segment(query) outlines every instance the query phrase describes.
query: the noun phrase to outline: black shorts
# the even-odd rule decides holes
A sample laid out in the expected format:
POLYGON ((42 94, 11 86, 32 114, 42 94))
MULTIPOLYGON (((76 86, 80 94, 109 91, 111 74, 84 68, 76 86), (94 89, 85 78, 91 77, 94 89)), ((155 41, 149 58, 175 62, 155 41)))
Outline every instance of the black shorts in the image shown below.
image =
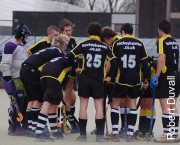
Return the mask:
POLYGON ((52 78, 47 78, 45 77, 41 79, 42 86, 44 90, 45 94, 44 92, 44 101, 46 101, 50 103, 55 105, 59 105, 61 101, 63 96, 62 91, 62 87, 59 81, 56 80, 52 78))
POLYGON ((158 99, 163 98, 178 97, 180 90, 179 73, 177 72, 172 71, 170 72, 166 72, 165 74, 161 74, 158 81, 158 87, 156 89, 156 98, 158 99), (175 79, 169 79, 167 78, 171 78, 167 76, 174 76, 175 79), (175 84, 176 85, 172 85, 173 81, 175 84), (172 82, 169 82, 170 81, 172 82))
POLYGON ((108 102, 109 104, 112 100, 112 92, 114 85, 115 84, 108 83, 110 84, 105 84, 104 86, 104 90, 105 96, 104 94, 106 100, 107 96, 108 98, 108 102))
POLYGON ((26 64, 23 64, 20 71, 20 77, 23 83, 28 97, 28 101, 37 101, 42 102, 43 100, 44 93, 41 85, 40 78, 40 72, 36 69, 30 65, 26 64))
POLYGON ((88 76, 84 74, 81 74, 79 77, 78 95, 81 97, 86 98, 93 97, 91 98, 97 99, 104 98, 104 86, 103 81, 97 80, 88 76))
POLYGON ((144 98, 152 98, 152 91, 150 87, 150 85, 148 88, 144 90, 142 89, 140 92, 140 96, 144 98))
POLYGON ((112 97, 115 98, 123 98, 127 96, 133 99, 134 99, 140 96, 140 85, 131 87, 123 85, 115 84, 113 90, 112 97))

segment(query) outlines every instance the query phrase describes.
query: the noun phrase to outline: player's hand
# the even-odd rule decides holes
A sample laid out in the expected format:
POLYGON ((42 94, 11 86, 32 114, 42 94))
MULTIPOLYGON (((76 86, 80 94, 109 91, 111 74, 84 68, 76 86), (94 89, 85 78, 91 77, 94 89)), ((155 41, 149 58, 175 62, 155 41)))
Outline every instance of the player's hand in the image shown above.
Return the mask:
POLYGON ((111 80, 111 77, 108 77, 104 78, 104 83, 108 84, 111 80))
POLYGON ((155 75, 152 77, 151 77, 150 81, 150 85, 151 89, 155 89, 158 85, 158 80, 159 76, 155 75))
POLYGON ((149 87, 149 82, 148 81, 144 81, 143 84, 143 88, 146 89, 149 87))
POLYGON ((69 103, 66 102, 66 106, 65 107, 66 111, 68 111, 68 113, 71 109, 71 105, 70 107, 69 103))
POLYGON ((80 68, 76 68, 75 70, 77 74, 80 74, 82 71, 82 69, 80 68))

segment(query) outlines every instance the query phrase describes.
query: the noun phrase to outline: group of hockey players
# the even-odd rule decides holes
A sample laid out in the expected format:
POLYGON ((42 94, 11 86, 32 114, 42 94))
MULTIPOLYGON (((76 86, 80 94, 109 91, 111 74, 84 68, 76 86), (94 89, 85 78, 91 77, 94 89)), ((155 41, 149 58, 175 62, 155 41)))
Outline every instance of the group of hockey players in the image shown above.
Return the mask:
POLYGON ((25 136, 33 137, 35 141, 43 142, 44 141, 50 142, 59 139, 63 139, 63 134, 80 133, 76 140, 84 142, 87 141, 87 134, 86 130, 88 114, 87 113, 89 98, 92 97, 94 101, 95 111, 95 129, 90 133, 96 135, 96 142, 104 142, 108 141, 119 142, 122 138, 129 142, 136 140, 141 141, 153 141, 159 143, 172 143, 179 142, 179 114, 176 105, 178 96, 180 92, 180 77, 178 69, 179 55, 179 46, 176 40, 170 35, 171 31, 171 23, 166 20, 161 20, 158 25, 158 31, 159 37, 156 42, 158 58, 156 64, 153 57, 148 56, 143 42, 133 36, 133 28, 132 24, 128 23, 123 24, 120 30, 121 37, 108 26, 103 27, 97 22, 90 23, 87 28, 88 35, 88 39, 78 44, 72 36, 73 29, 75 25, 67 19, 61 19, 59 28, 53 25, 47 27, 47 37, 42 40, 37 42, 25 50, 22 46, 26 44, 31 31, 25 24, 18 25, 15 29, 15 35, 13 40, 8 42, 4 46, 0 66, 0 70, 2 74, 1 80, 6 92, 9 96, 10 100, 10 104, 8 109, 9 119, 8 135, 17 136, 25 136), (156 118, 155 99, 159 100, 162 112, 162 117, 163 135, 159 138, 155 138, 153 130, 156 118), (108 133, 107 118, 110 115, 106 113, 108 104, 110 107, 110 113, 112 132, 108 133), (79 114, 78 119, 74 116, 76 99, 80 100, 79 114), (138 130, 135 131, 135 127, 138 115, 137 116, 140 107, 138 130), (76 85, 78 86, 78 97, 77 99, 75 91, 76 85), (105 125, 107 134, 104 135, 105 129, 105 125))

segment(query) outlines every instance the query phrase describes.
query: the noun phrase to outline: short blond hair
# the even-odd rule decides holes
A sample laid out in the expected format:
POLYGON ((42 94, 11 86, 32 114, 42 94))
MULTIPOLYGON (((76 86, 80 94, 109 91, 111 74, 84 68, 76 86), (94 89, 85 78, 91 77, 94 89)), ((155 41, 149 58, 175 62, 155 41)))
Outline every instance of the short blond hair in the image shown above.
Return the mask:
POLYGON ((64 44, 68 45, 70 38, 67 36, 63 34, 59 34, 56 38, 55 36, 52 44, 54 46, 56 46, 60 48, 64 46, 64 44))
POLYGON ((47 29, 47 34, 52 33, 50 32, 55 31, 59 32, 58 26, 57 28, 55 25, 50 25, 47 29))

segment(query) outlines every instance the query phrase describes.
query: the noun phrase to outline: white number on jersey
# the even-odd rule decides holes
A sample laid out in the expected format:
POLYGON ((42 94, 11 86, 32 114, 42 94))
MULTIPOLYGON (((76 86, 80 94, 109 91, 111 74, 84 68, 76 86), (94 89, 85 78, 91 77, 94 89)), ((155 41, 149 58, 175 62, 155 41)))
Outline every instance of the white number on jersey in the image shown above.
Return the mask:
POLYGON ((92 66, 96 68, 99 68, 101 65, 101 60, 102 56, 98 54, 95 54, 95 55, 94 59, 92 55, 88 53, 86 57, 87 63, 86 62, 87 67, 92 67, 92 66))
POLYGON ((135 62, 136 56, 137 55, 129 55, 129 58, 127 54, 125 54, 121 57, 121 61, 123 61, 123 68, 134 68, 136 65, 136 60, 135 62))
POLYGON ((60 59, 61 58, 63 57, 56 57, 57 58, 53 58, 51 61, 50 59, 50 62, 54 62, 60 59))
POLYGON ((33 54, 37 55, 47 50, 45 49, 43 49, 39 51, 33 54))

